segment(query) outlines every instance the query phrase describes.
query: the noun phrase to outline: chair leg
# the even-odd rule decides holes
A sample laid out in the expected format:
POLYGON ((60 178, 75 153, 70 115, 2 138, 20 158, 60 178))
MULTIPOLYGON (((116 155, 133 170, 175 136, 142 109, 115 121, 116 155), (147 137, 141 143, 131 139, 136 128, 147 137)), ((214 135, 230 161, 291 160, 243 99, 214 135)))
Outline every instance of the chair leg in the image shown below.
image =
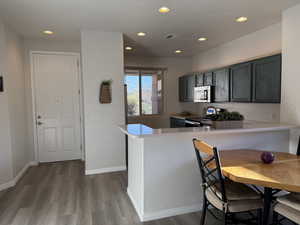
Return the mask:
POLYGON ((224 225, 228 225, 227 221, 228 223, 228 217, 227 213, 224 213, 224 225))
POLYGON ((262 215, 262 209, 258 209, 257 212, 257 220, 259 225, 263 225, 262 222, 262 217, 263 213, 262 215))
POLYGON ((278 225, 278 213, 274 211, 273 212, 273 225, 278 225))
POLYGON ((204 225, 205 223, 206 213, 208 205, 207 204, 207 200, 205 196, 204 197, 203 201, 202 212, 200 221, 200 225, 204 225))

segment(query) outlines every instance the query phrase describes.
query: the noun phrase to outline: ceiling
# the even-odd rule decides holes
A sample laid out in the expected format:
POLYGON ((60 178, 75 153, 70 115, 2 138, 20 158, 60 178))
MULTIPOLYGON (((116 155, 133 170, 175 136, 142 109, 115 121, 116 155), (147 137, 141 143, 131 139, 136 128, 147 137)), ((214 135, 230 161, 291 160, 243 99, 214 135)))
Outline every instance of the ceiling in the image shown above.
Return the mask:
POLYGON ((183 50, 182 56, 190 56, 198 52, 203 51, 228 41, 232 40, 280 21, 282 10, 286 9, 300 3, 300 0, 0 0, 0 15, 4 21, 25 38, 40 38, 60 40, 80 40, 80 29, 97 29, 105 31, 112 31, 123 32, 125 37, 125 45, 130 45, 135 49, 129 54, 160 56, 174 56, 174 50, 179 49, 183 50), (167 14, 160 14, 157 9, 162 6, 168 6, 172 10, 167 14), (245 23, 236 23, 235 18, 239 16, 247 16, 250 20, 245 23), (40 32, 47 29, 52 30, 56 33, 52 37, 47 37, 40 32), (174 34, 176 38, 169 40, 164 39, 167 34, 174 34), (135 34, 141 31, 148 33, 145 37, 139 37, 135 34), (207 37, 209 41, 200 42, 196 39, 203 36, 207 37))

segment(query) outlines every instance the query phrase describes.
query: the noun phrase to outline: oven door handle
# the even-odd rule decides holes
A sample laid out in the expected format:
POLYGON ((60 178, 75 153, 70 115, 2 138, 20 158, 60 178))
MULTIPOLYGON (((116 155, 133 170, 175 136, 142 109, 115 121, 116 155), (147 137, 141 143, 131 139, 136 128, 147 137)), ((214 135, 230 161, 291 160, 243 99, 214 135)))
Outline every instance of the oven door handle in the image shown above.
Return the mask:
POLYGON ((193 125, 197 125, 199 126, 202 124, 199 122, 197 122, 186 120, 185 119, 185 123, 193 125))

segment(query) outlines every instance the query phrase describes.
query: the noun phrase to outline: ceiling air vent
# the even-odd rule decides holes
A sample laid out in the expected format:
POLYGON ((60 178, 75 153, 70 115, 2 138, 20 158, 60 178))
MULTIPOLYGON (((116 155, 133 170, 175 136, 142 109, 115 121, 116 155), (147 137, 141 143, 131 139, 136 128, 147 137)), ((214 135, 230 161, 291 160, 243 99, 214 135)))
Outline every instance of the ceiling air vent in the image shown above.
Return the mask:
POLYGON ((174 39, 176 36, 173 34, 169 34, 164 38, 169 39, 174 39))

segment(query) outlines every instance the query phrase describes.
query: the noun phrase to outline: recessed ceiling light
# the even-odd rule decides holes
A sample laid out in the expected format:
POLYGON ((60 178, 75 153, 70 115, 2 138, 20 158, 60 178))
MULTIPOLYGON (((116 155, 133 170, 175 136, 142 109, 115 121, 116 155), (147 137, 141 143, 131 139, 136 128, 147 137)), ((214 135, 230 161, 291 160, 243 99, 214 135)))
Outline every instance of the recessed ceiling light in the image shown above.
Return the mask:
POLYGON ((44 30, 43 33, 49 35, 50 35, 54 34, 54 32, 50 30, 44 30))
POLYGON ((130 51, 134 49, 133 48, 129 46, 126 46, 125 49, 126 50, 130 51))
POLYGON ((243 16, 236 18, 236 22, 243 23, 243 22, 247 22, 248 20, 248 18, 243 16))
POLYGON ((147 33, 142 32, 138 32, 140 33, 137 33, 137 35, 142 37, 147 35, 145 34, 147 33))
POLYGON ((202 41, 200 42, 204 41, 207 41, 207 38, 205 37, 201 37, 197 39, 199 40, 197 41, 202 41))
POLYGON ((178 54, 182 53, 184 51, 182 50, 175 50, 175 53, 178 54))
POLYGON ((162 13, 166 13, 170 12, 170 8, 166 7, 167 6, 163 6, 159 8, 159 12, 162 13))

